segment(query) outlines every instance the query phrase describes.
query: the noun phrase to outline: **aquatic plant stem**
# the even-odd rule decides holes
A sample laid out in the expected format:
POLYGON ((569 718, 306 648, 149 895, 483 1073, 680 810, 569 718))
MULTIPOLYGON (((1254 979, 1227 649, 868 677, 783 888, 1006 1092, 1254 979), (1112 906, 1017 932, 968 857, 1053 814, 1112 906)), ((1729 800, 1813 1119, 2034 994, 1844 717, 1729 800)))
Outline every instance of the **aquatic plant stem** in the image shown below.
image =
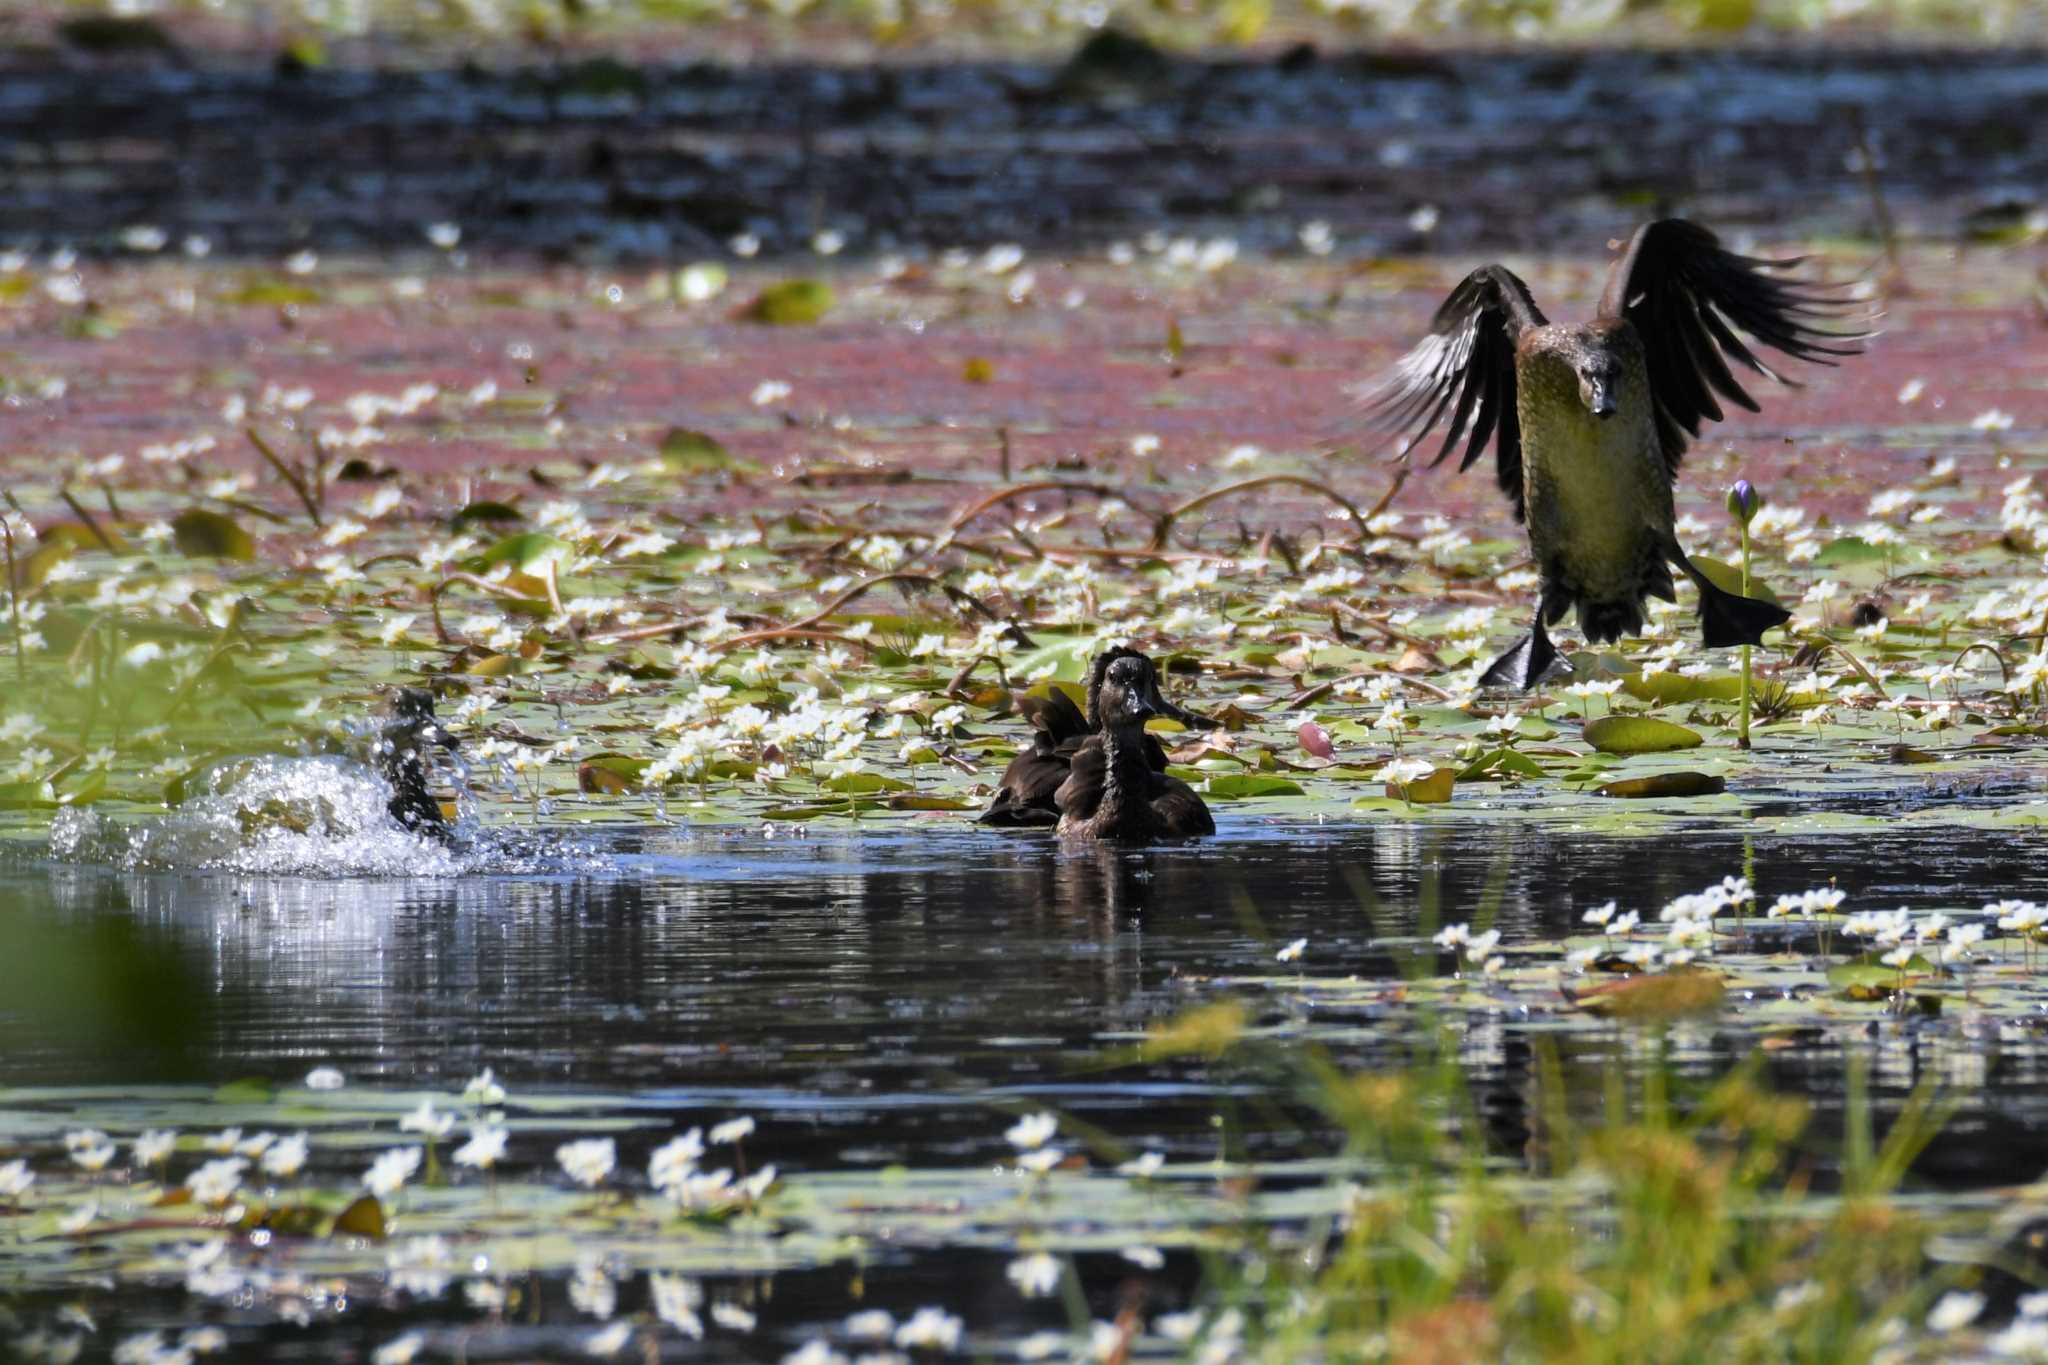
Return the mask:
MULTIPOLYGON (((1741 680, 1738 747, 1745 751, 1751 749, 1750 726, 1752 706, 1752 645, 1745 644, 1740 647, 1741 680)), ((1741 553, 1741 590, 1744 597, 1749 596, 1751 589, 1751 544, 1748 520, 1740 521, 1741 553)))

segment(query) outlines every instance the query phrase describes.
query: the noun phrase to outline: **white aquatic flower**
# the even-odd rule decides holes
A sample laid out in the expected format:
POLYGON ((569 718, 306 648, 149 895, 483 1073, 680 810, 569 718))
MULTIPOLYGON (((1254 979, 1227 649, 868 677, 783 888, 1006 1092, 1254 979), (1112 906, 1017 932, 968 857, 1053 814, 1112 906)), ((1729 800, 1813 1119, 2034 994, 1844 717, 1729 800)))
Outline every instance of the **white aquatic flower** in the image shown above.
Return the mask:
POLYGON ((197 1202, 212 1205, 224 1204, 232 1197, 241 1184, 242 1175, 250 1163, 243 1157, 223 1157, 204 1163, 187 1177, 185 1185, 197 1202))
POLYGON ((423 1149, 416 1145, 389 1149, 379 1155, 362 1177, 362 1184, 379 1198, 388 1198, 404 1185, 419 1170, 423 1157, 423 1149))
POLYGON ((25 1160, 17 1159, 0 1165, 0 1197, 12 1202, 18 1201, 34 1183, 36 1176, 28 1167, 25 1160))
POLYGON ((1048 1111, 1025 1116, 1004 1132, 1005 1138, 1019 1151, 1030 1151, 1040 1148, 1054 1136, 1058 1127, 1058 1117, 1048 1111))
POLYGON ((918 1308, 911 1318, 897 1328, 894 1337, 895 1345, 908 1349, 936 1349, 946 1351, 958 1350, 964 1325, 960 1318, 934 1306, 918 1308))
POLYGON ((507 1129, 500 1124, 486 1123, 471 1127, 469 1139, 453 1153, 453 1160, 458 1164, 487 1170, 505 1155, 509 1135, 507 1129))
POLYGON ((556 1157, 563 1170, 576 1182, 586 1187, 594 1187, 608 1177, 615 1165, 616 1153, 614 1140, 610 1138, 593 1138, 563 1144, 556 1149, 556 1157))
POLYGON ((755 1132, 755 1122, 751 1117, 741 1116, 717 1125, 710 1130, 707 1140, 714 1145, 735 1144, 755 1132))
POLYGON ((1986 1298, 1981 1294, 1959 1291, 1951 1291, 1943 1296, 1929 1312, 1926 1323, 1929 1330, 1936 1333, 1953 1332, 1974 1322, 1985 1306, 1986 1298))
MULTIPOLYGON (((482 1072, 467 1082, 461 1096, 463 1102, 485 1106, 500 1104, 506 1097, 506 1091, 497 1081, 491 1068, 486 1067, 482 1072)), ((467 718, 474 719, 490 706, 495 704, 495 699, 483 694, 478 694, 457 707, 459 715, 471 700, 480 703, 467 718)))
POLYGON ((896 1324, 891 1314, 883 1309, 873 1309, 853 1314, 845 1320, 844 1329, 848 1336, 856 1341, 885 1342, 894 1334, 896 1324))
POLYGON ((461 228, 453 222, 436 222, 425 226, 424 233, 429 242, 435 247, 445 250, 451 250, 460 243, 462 232, 461 228))
POLYGON ((751 391, 750 400, 754 406, 763 407, 780 402, 789 397, 793 391, 789 382, 778 380, 763 380, 751 391))
POLYGON ((812 1339, 796 1350, 784 1355, 781 1365, 849 1365, 847 1357, 833 1349, 825 1339, 821 1337, 812 1339))
POLYGON ((423 1332, 414 1331, 405 1334, 378 1348, 373 1356, 373 1365, 411 1365, 425 1346, 427 1339, 423 1332))
POLYGON ((1582 922, 1604 926, 1610 922, 1616 914, 1617 904, 1614 900, 1610 900, 1603 905, 1582 913, 1582 922))
POLYGON ((1157 1174, 1165 1166, 1165 1156, 1157 1152, 1146 1152, 1137 1157, 1122 1163, 1116 1168, 1118 1173, 1127 1176, 1139 1178, 1148 1178, 1157 1174))
POLYGON ((308 1135, 302 1131, 272 1144, 262 1155, 261 1166, 265 1173, 280 1179, 288 1179, 298 1174, 306 1162, 309 1152, 308 1135))
POLYGON ((1047 1297, 1057 1291, 1065 1270, 1059 1259, 1041 1250, 1019 1258, 1010 1262, 1006 1268, 1006 1276, 1026 1298, 1047 1297))
POLYGON ((1391 760, 1375 774, 1374 780, 1399 787, 1405 787, 1434 773, 1435 765, 1425 760, 1409 758, 1391 760))
POLYGON ((649 1183, 659 1190, 670 1190, 694 1173, 706 1150, 700 1128, 693 1128, 653 1151, 648 1165, 649 1183))
POLYGON ((1456 948, 1466 943, 1470 939, 1469 923, 1456 923, 1446 926, 1435 935, 1432 941, 1438 946, 1444 948, 1456 948))
POLYGON ((754 1313, 737 1304, 722 1301, 711 1304, 709 1311, 714 1321, 726 1330, 743 1333, 754 1331, 758 1324, 758 1318, 754 1313))
POLYGON ((1276 960, 1285 963, 1291 963, 1299 960, 1304 954, 1308 941, 1306 937, 1295 939, 1276 953, 1276 960))
POLYGON ((401 1130, 421 1133, 431 1141, 444 1137, 453 1129, 455 1118, 454 1114, 437 1111, 434 1107, 431 1098, 426 1098, 410 1113, 401 1119, 399 1125, 401 1130))
POLYGON ((696 1311, 703 1301, 703 1291, 696 1281, 683 1276, 660 1272, 650 1272, 649 1277, 650 1295, 657 1317, 687 1337, 701 1341, 704 1334, 703 1324, 696 1311))
POLYGON ((1017 1159, 1017 1164, 1020 1169, 1035 1175, 1043 1176, 1059 1165, 1064 1159, 1064 1153, 1061 1148, 1054 1146, 1045 1146, 1020 1154, 1017 1159))
POLYGON ((1122 1249, 1120 1253, 1123 1259, 1143 1269, 1156 1272, 1165 1266, 1165 1256, 1158 1248, 1148 1245, 1133 1245, 1122 1249))
POLYGON ((583 1345, 584 1353, 594 1357, 607 1357, 615 1355, 627 1345, 634 1331, 634 1325, 629 1319, 616 1323, 586 1338, 583 1345))
POLYGON ((167 1159, 174 1149, 177 1138, 176 1130, 145 1130, 136 1137, 133 1146, 134 1163, 143 1166, 157 1165, 167 1159))

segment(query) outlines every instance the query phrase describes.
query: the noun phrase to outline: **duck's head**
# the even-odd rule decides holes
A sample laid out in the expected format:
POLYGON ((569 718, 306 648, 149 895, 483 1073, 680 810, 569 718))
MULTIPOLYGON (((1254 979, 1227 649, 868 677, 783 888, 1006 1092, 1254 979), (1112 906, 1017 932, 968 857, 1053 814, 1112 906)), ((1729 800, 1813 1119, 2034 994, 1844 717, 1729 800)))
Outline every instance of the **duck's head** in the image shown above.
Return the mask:
POLYGON ((1133 653, 1110 661, 1104 669, 1098 694, 1099 722, 1103 728, 1140 728, 1152 716, 1173 715, 1179 712, 1159 691, 1156 672, 1149 658, 1133 653))
POLYGON ((1568 367, 1576 380, 1579 398, 1587 413, 1604 421, 1618 411, 1624 376, 1622 359, 1611 329, 1597 324, 1582 327, 1550 326, 1535 330, 1526 344, 1536 353, 1544 354, 1568 367))
POLYGON ((401 687, 392 693, 386 707, 386 717, 381 731, 379 748, 387 766, 410 759, 416 762, 424 746, 432 744, 451 751, 459 747, 456 737, 439 724, 434 712, 434 697, 429 689, 416 687, 401 687))
POLYGON ((1147 656, 1129 646, 1112 646, 1097 655, 1091 663, 1088 681, 1086 719, 1091 730, 1100 729, 1106 722, 1106 714, 1102 708, 1102 693, 1109 674, 1120 664, 1128 665, 1134 662, 1148 679, 1149 699, 1156 709, 1151 713, 1171 719, 1190 729, 1209 729, 1217 727, 1217 721, 1183 709, 1164 697, 1158 688, 1156 667, 1147 656))

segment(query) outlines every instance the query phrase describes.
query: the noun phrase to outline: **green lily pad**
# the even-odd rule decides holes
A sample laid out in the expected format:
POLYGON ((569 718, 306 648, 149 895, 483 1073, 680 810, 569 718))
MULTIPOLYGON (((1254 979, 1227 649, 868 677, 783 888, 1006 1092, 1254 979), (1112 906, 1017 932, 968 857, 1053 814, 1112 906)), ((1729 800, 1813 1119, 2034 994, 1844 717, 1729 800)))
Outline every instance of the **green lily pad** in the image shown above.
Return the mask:
POLYGON ((1584 739, 1596 749, 1605 753, 1624 754, 1664 752, 1695 747, 1703 743, 1703 736, 1689 728, 1652 717, 1628 715, 1606 715, 1585 726, 1584 739))

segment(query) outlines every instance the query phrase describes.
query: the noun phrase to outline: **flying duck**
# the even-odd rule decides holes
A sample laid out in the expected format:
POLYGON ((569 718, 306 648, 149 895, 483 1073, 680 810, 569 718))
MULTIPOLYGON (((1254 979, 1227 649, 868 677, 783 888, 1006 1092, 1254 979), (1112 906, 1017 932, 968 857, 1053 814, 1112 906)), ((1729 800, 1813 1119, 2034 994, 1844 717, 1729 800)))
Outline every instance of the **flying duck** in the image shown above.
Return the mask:
POLYGON ((1497 483, 1528 532, 1542 588, 1531 630, 1484 671, 1482 685, 1533 688, 1558 658, 1545 630, 1574 608, 1584 637, 1597 644, 1642 631, 1646 597, 1675 601, 1673 564, 1695 584, 1705 645, 1760 644, 1762 632, 1790 618, 1782 607, 1722 590, 1691 562, 1675 538, 1672 490, 1688 441, 1724 415, 1715 395, 1752 412, 1759 408, 1730 372, 1729 360, 1781 383, 1791 383, 1760 359, 1735 331, 1791 357, 1823 365, 1856 352, 1864 331, 1824 329, 1813 323, 1839 321, 1856 305, 1829 286, 1784 275, 1804 259, 1770 260, 1732 254, 1706 229, 1684 219, 1663 219, 1639 227, 1612 268, 1590 324, 1548 324, 1523 281, 1498 263, 1473 270, 1438 308, 1429 334, 1369 387, 1363 398, 1367 425, 1406 436, 1411 450, 1448 414, 1446 435, 1431 465, 1441 464, 1465 436, 1460 470, 1469 468, 1492 441, 1497 483))
MULTIPOLYGON (((1017 692, 1012 700, 1034 729, 1032 746, 1016 755, 1006 768, 990 806, 978 818, 980 823, 1008 827, 1053 826, 1061 816, 1054 796, 1068 776, 1074 754, 1100 729, 1100 696, 1106 671, 1116 659, 1136 658, 1155 679, 1152 690, 1157 713, 1192 729, 1214 728, 1215 722, 1174 705, 1158 692, 1152 660, 1128 646, 1115 646, 1094 656, 1086 682, 1086 714, 1062 691, 1055 689, 1045 698, 1017 692)), ((1148 765, 1162 773, 1168 764, 1165 749, 1155 736, 1142 736, 1148 765)))
POLYGON ((1112 659, 1103 670, 1095 707, 1100 729, 1073 753, 1069 774, 1054 793, 1061 836, 1136 841, 1214 834, 1216 824, 1200 797, 1186 783, 1161 771, 1153 762, 1157 744, 1143 729, 1149 717, 1174 713, 1158 690, 1156 669, 1147 657, 1131 652, 1112 659))

